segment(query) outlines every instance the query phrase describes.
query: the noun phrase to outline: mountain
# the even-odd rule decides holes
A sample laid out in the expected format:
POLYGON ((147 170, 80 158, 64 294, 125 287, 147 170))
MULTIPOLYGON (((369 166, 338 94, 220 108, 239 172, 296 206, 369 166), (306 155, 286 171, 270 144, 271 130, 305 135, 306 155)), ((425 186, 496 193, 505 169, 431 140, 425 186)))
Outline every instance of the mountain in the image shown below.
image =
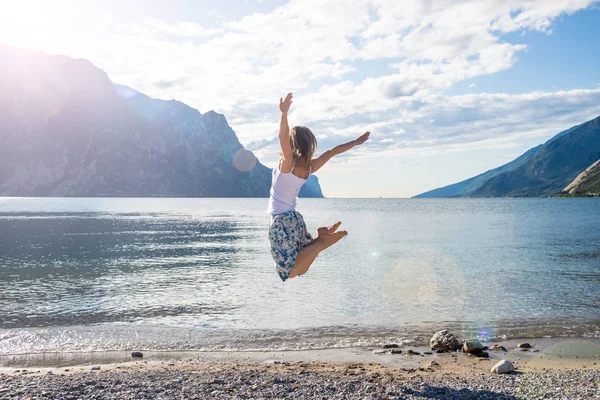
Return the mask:
POLYGON ((591 163, 591 159, 600 151, 600 141, 598 128, 600 117, 568 129, 559 133, 543 144, 531 149, 516 159, 502 166, 458 183, 423 193, 415 197, 419 198, 448 197, 499 197, 503 196, 518 197, 547 196, 555 194, 591 163))
MULTIPOLYGON (((271 181, 271 170, 258 161, 248 173, 244 168, 235 169, 234 160, 246 160, 245 166, 252 166, 252 157, 242 146, 223 115, 210 111, 203 114, 181 102, 154 99, 127 87, 113 84, 105 72, 92 65, 89 61, 61 56, 50 56, 39 51, 20 49, 0 44, 0 124, 0 196, 101 196, 256 197, 268 197, 271 181)), ((303 197, 323 197, 317 177, 312 176, 299 194, 303 197)))
POLYGON ((556 197, 600 197, 600 159, 594 163, 583 172, 577 176, 575 180, 562 190, 556 197))
POLYGON ((472 194, 476 197, 498 197, 502 196, 515 197, 541 197, 553 196, 577 177, 583 171, 594 162, 600 158, 600 116, 579 126, 571 132, 556 139, 545 145, 530 160, 514 170, 497 176, 490 179, 481 187, 472 194))

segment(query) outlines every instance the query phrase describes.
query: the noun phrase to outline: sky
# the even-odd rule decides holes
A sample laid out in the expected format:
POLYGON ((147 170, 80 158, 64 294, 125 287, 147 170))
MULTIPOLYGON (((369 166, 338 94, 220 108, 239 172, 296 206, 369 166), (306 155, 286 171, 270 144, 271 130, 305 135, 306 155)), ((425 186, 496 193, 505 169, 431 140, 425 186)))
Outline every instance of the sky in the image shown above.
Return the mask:
POLYGON ((243 145, 271 168, 278 162, 279 97, 294 92, 289 124, 308 126, 316 134, 321 152, 371 130, 371 141, 334 159, 317 174, 326 197, 408 197, 471 177, 505 163, 563 130, 600 115, 600 2, 587 0, 476 1, 448 0, 298 0, 223 0, 218 2, 193 0, 0 0, 0 43, 87 59, 107 72, 113 82, 126 85, 155 98, 181 100, 203 113, 212 110, 224 114, 243 145))

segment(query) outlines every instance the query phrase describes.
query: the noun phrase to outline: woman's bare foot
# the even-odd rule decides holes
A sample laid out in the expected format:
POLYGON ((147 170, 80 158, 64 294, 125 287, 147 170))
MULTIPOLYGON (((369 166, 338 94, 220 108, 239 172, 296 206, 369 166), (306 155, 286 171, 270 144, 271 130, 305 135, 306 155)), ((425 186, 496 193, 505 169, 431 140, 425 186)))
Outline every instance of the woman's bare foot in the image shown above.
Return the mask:
POLYGON ((341 221, 339 221, 334 224, 328 228, 326 227, 322 227, 318 228, 318 238, 315 240, 322 244, 323 248, 324 249, 329 247, 336 243, 340 240, 347 235, 347 231, 342 231, 336 232, 340 225, 341 225, 341 221))
POLYGON ((341 220, 328 227, 320 227, 317 229, 318 233, 318 237, 324 237, 328 235, 329 234, 334 233, 341 224, 341 220))
POLYGON ((327 248, 333 245, 343 238, 343 237, 347 235, 347 231, 341 231, 333 233, 327 235, 327 236, 322 239, 316 239, 318 240, 322 240, 324 245, 324 248, 327 248))

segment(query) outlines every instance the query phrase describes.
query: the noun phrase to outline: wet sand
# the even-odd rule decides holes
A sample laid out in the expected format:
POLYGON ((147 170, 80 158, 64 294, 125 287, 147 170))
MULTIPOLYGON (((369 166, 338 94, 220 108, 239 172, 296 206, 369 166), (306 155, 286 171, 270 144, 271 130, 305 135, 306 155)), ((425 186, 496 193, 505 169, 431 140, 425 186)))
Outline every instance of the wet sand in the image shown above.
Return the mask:
POLYGON ((486 366, 497 362, 502 359, 508 360, 524 369, 549 368, 598 368, 600 363, 600 339, 568 338, 536 338, 486 343, 490 348, 494 343, 504 347, 509 351, 489 350, 490 359, 482 359, 460 352, 425 354, 431 350, 424 346, 401 346, 402 354, 391 354, 388 350, 381 347, 363 347, 289 351, 191 352, 161 352, 143 351, 144 358, 132 358, 130 352, 81 352, 71 353, 65 352, 12 355, 0 355, 0 373, 10 374, 16 369, 28 368, 47 372, 71 367, 71 371, 82 370, 89 370, 89 366, 101 366, 105 369, 113 369, 119 367, 147 367, 176 363, 180 366, 229 365, 250 365, 305 362, 338 365, 351 363, 376 364, 384 367, 406 369, 416 369, 427 366, 432 360, 444 365, 454 365, 453 370, 472 369, 481 370, 480 366, 486 366), (534 347, 525 351, 516 346, 525 341, 534 347), (407 355, 409 349, 421 354, 407 355))

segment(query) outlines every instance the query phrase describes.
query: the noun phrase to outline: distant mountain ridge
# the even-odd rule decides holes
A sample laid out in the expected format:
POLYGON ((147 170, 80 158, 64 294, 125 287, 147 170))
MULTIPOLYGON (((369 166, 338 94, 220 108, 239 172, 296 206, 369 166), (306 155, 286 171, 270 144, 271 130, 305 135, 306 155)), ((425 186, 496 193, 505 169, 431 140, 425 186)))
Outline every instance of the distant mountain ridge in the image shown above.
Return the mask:
POLYGON ((465 197, 528 197, 551 196, 555 195, 595 160, 600 158, 600 117, 568 129, 559 133, 543 144, 532 148, 516 159, 497 168, 458 183, 423 193, 414 197, 419 198, 465 197))
MULTIPOLYGON (((237 170, 233 162, 234 156, 243 148, 224 116, 213 111, 203 114, 181 102, 153 99, 127 87, 113 84, 105 73, 87 61, 63 56, 49 56, 40 51, 20 49, 0 44, 0 117, 0 196, 100 196, 257 197, 268 197, 271 181, 271 170, 259 162, 248 172, 237 170)), ((300 197, 323 197, 317 177, 312 175, 300 193, 300 197)))
POLYGON ((516 159, 508 163, 494 169, 488 171, 469 179, 450 185, 423 193, 413 197, 418 198, 436 198, 459 197, 465 197, 471 195, 491 178, 505 172, 515 169, 530 159, 540 150, 543 145, 540 145, 531 149, 516 159))

